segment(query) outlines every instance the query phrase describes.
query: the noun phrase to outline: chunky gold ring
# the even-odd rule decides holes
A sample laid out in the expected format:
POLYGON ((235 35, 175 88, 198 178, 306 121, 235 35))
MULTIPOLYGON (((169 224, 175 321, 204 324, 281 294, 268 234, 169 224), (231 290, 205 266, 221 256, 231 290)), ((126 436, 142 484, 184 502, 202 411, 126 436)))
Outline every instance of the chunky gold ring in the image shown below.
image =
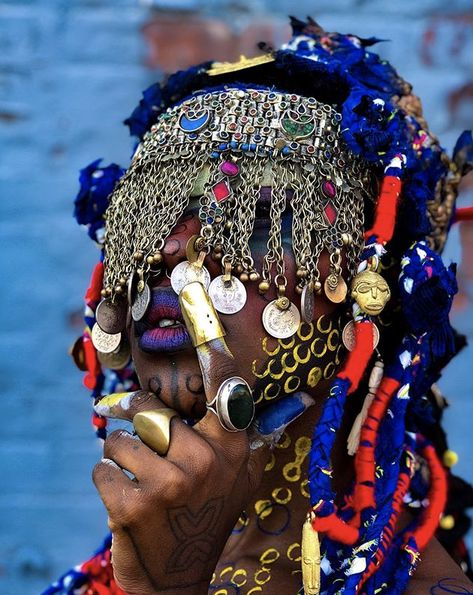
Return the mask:
POLYGON ((170 425, 173 417, 178 416, 177 412, 169 408, 158 409, 140 412, 133 417, 133 425, 136 433, 142 441, 144 443, 158 454, 162 456, 166 455, 169 449, 170 441, 170 425))
POLYGON ((243 431, 248 428, 253 420, 255 408, 251 391, 249 385, 243 378, 237 377, 231 377, 223 382, 220 386, 215 397, 211 401, 206 404, 207 409, 211 411, 217 416, 222 427, 228 431, 233 432, 243 431))

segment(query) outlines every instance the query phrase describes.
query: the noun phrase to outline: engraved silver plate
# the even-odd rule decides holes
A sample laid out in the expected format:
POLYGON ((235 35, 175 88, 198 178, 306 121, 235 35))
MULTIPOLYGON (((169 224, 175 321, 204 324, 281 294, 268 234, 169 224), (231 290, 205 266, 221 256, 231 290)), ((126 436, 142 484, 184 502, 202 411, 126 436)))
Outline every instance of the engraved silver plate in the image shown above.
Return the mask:
POLYGON ((276 338, 283 339, 291 337, 298 330, 301 318, 299 311, 295 305, 292 302, 287 309, 282 310, 276 305, 277 300, 272 300, 265 308, 262 315, 262 320, 265 330, 272 336, 276 338))
POLYGON ((151 294, 149 286, 146 283, 142 292, 137 292, 131 309, 133 320, 138 321, 142 319, 146 312, 150 302, 151 294))
POLYGON ((301 312, 302 320, 307 323, 311 323, 313 319, 314 315, 314 292, 312 282, 304 286, 301 296, 301 312))
POLYGON ((121 333, 111 334, 105 333, 96 322, 92 329, 91 335, 94 346, 97 350, 103 353, 110 353, 116 350, 120 344, 121 338, 121 333))
POLYGON ((210 284, 208 291, 210 297, 216 310, 221 313, 228 314, 234 314, 240 311, 244 306, 247 300, 247 294, 246 289, 242 282, 234 276, 231 276, 230 281, 225 282, 223 274, 215 278, 210 284))
MULTIPOLYGON (((342 340, 347 350, 351 351, 354 349, 356 340, 355 335, 355 324, 353 320, 347 323, 343 329, 342 334, 342 340)), ((377 349, 376 348, 379 342, 380 336, 379 330, 375 324, 373 324, 373 349, 377 349)))
POLYGON ((201 283, 207 291, 209 287, 210 281, 210 275, 208 271, 204 266, 199 267, 194 264, 187 261, 185 261, 178 264, 171 272, 171 285, 173 289, 178 295, 183 288, 190 283, 197 281, 201 283))

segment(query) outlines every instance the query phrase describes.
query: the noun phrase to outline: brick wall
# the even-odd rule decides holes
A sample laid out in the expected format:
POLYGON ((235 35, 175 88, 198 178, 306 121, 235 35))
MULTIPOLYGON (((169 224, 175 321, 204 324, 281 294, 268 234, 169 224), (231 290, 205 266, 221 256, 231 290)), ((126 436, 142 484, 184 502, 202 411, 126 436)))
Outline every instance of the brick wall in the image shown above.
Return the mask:
MULTIPOLYGON (((0 206, 2 294, 1 313, 2 432, 0 439, 0 593, 28 595, 39 592, 49 580, 93 551, 106 531, 106 519, 90 480, 90 470, 100 455, 100 446, 94 439, 89 424, 90 400, 65 351, 81 330, 77 314, 89 272, 98 254, 71 218, 72 198, 77 190, 77 170, 99 156, 126 165, 133 145, 120 121, 134 108, 142 89, 154 80, 158 67, 172 68, 200 58, 198 43, 212 46, 218 59, 252 48, 259 38, 276 45, 284 39, 287 29, 284 14, 295 10, 285 0, 225 2, 166 2, 189 9, 185 16, 176 11, 152 12, 151 3, 128 0, 20 0, 0 3, 0 206), (187 29, 176 27, 183 18, 187 29), (168 48, 178 38, 180 47, 168 48), (161 42, 167 30, 168 44, 161 42)), ((312 13, 325 27, 394 40, 379 47, 421 91, 432 127, 450 147, 458 131, 467 126, 472 106, 469 65, 472 51, 471 14, 467 14, 468 1, 450 0, 447 10, 442 0, 383 2, 376 0, 299 0, 296 17, 312 13)), ((473 392, 472 381, 463 368, 470 353, 460 357, 444 380, 452 398, 451 425, 457 427, 452 445, 463 455, 459 466, 473 478, 472 454, 466 446, 472 407, 466 397, 473 392)), ((464 316, 458 317, 459 327, 472 334, 464 316)), ((459 255, 459 248, 452 243, 451 253, 459 255)))

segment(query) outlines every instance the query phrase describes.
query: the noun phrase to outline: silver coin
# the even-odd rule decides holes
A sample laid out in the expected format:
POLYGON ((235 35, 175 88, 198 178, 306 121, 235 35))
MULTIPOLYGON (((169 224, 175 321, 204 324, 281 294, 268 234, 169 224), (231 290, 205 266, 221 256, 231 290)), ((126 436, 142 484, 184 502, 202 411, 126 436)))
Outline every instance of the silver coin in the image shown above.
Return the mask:
POLYGON ((121 338, 121 332, 114 334, 109 334, 104 332, 96 322, 92 329, 91 335, 93 344, 97 351, 104 353, 110 353, 116 350, 120 344, 121 338))
POLYGON ((228 314, 234 314, 240 311, 244 306, 247 300, 247 294, 246 289, 242 282, 234 276, 231 276, 230 281, 226 283, 223 275, 215 278, 210 284, 208 291, 210 297, 216 310, 221 313, 228 314))
POLYGON ((171 285, 174 291, 178 294, 188 284, 196 281, 200 282, 206 290, 209 288, 210 280, 210 275, 208 271, 204 266, 199 267, 194 264, 187 261, 185 261, 178 264, 171 272, 171 285))
POLYGON ((314 315, 314 309, 315 305, 314 296, 314 292, 312 282, 304 286, 301 296, 301 312, 302 320, 307 323, 311 323, 313 319, 314 315))
MULTIPOLYGON (((347 323, 343 329, 342 334, 342 339, 343 343, 347 350, 351 351, 354 349, 356 341, 355 330, 355 322, 352 320, 347 323)), ((379 330, 375 324, 373 324, 373 349, 375 349, 379 343, 380 335, 379 330)))
POLYGON ((266 331, 272 336, 276 338, 283 339, 291 337, 296 332, 299 327, 301 318, 299 311, 295 305, 292 302, 287 309, 281 310, 276 304, 277 300, 274 300, 268 304, 263 311, 262 318, 263 325, 266 331))
POLYGON ((146 312, 150 302, 151 294, 149 286, 145 284, 142 292, 137 292, 131 309, 132 316, 133 320, 138 321, 142 319, 146 312))

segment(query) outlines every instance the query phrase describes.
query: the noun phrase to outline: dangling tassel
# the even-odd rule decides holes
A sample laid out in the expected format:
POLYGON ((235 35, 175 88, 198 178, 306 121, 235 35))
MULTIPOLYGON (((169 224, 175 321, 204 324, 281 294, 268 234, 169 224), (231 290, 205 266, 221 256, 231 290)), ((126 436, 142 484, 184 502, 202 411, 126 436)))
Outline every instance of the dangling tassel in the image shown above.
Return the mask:
POLYGON ((366 419, 369 408, 371 405, 383 376, 384 368, 384 364, 381 360, 375 361, 375 363, 371 372, 368 385, 369 385, 369 389, 360 412, 357 416, 354 422, 347 440, 347 446, 348 454, 351 456, 355 455, 358 449, 360 438, 361 429, 366 419))
POLYGON ((318 534, 312 527, 311 517, 313 513, 309 512, 303 525, 302 533, 301 552, 302 577, 303 581, 304 595, 319 595, 320 591, 320 566, 321 564, 320 549, 318 534))

